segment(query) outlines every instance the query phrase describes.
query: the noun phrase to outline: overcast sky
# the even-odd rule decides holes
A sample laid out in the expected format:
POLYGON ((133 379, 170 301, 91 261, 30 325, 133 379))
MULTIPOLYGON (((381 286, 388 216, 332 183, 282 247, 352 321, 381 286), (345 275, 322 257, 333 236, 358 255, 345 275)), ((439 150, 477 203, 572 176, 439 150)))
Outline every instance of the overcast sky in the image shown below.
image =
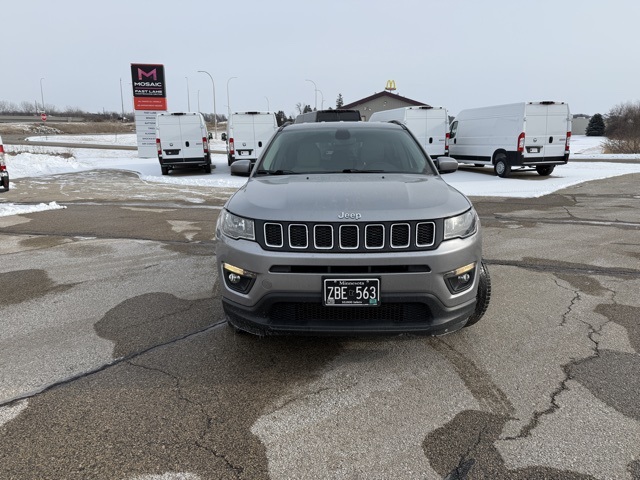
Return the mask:
POLYGON ((120 85, 122 81, 125 111, 132 111, 130 63, 164 63, 169 111, 187 110, 189 98, 192 111, 213 112, 213 90, 210 78, 197 70, 209 71, 215 81, 217 113, 226 114, 229 103, 233 111, 269 110, 295 114, 297 102, 315 107, 317 86, 317 108, 335 107, 339 92, 347 104, 384 90, 387 80, 394 80, 400 95, 436 106, 445 106, 453 116, 465 108, 522 101, 553 100, 569 102, 572 113, 606 113, 618 103, 640 100, 639 32, 640 4, 637 0, 317 0, 224 0, 112 0, 101 2, 82 0, 28 0, 3 2, 1 10, 0 100, 17 103, 43 101, 60 109, 73 106, 90 112, 122 110, 120 85))

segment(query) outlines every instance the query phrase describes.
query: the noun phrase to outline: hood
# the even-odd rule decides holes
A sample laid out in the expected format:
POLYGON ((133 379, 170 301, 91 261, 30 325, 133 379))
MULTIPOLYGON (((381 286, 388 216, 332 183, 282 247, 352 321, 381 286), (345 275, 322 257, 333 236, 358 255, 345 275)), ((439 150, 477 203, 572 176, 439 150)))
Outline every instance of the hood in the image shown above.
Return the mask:
POLYGON ((253 177, 228 201, 227 208, 236 215, 260 220, 289 221, 335 222, 340 220, 339 215, 347 214, 345 221, 360 221, 364 222, 433 219, 457 215, 467 210, 471 204, 464 195, 436 176, 397 174, 319 174, 315 175, 292 175, 261 177, 253 177))

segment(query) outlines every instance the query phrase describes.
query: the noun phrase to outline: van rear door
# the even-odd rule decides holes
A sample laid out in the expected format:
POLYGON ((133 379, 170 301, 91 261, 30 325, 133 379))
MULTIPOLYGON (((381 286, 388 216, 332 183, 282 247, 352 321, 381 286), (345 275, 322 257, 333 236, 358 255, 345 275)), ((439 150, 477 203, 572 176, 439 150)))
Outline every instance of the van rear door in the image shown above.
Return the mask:
POLYGON ((166 160, 180 160, 184 158, 184 153, 182 149, 180 117, 172 114, 164 114, 158 116, 158 135, 161 141, 162 155, 166 160))
POLYGON ((255 160, 256 156, 256 143, 254 129, 254 118, 255 114, 251 112, 239 114, 234 114, 233 119, 233 134, 235 153, 235 159, 246 159, 255 160))
POLYGON ((277 128, 277 122, 274 113, 258 112, 247 112, 243 113, 238 113, 233 115, 233 127, 235 154, 235 159, 248 159, 254 161, 258 158, 269 140, 277 128))
POLYGON ((270 113, 263 114, 254 116, 254 133, 255 135, 254 140, 256 148, 255 154, 255 158, 259 157, 264 149, 264 148, 277 129, 277 122, 274 114, 270 113))
POLYGON ((184 115, 178 116, 180 124, 182 156, 183 159, 189 159, 193 160, 200 159, 204 159, 204 151, 203 138, 206 138, 206 133, 204 133, 204 127, 201 116, 196 113, 185 113, 184 115))
POLYGON ((563 157, 565 152, 565 146, 568 129, 569 115, 568 105, 562 103, 546 102, 527 104, 525 108, 525 146, 524 155, 527 160, 538 159, 544 160, 549 157, 563 157))

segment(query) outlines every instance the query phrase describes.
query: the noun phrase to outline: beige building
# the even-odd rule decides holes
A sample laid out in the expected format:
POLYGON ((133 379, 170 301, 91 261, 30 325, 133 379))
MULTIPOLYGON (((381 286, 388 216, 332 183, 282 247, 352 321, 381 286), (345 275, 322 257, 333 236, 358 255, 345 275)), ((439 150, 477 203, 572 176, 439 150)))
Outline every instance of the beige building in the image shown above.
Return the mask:
POLYGON ((363 121, 367 121, 373 113, 381 111, 404 107, 415 106, 429 106, 428 104, 397 95, 386 90, 356 101, 342 106, 341 109, 348 109, 359 110, 363 121))

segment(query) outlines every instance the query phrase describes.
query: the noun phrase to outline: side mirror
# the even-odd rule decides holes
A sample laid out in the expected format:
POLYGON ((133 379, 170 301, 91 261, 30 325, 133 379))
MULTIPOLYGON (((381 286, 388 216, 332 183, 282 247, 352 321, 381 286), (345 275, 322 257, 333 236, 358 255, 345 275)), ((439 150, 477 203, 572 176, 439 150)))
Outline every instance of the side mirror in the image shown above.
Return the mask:
POLYGON ((251 160, 237 160, 232 163, 230 167, 231 175, 245 176, 249 176, 251 172, 252 168, 252 164, 251 160))
POLYGON ((453 173, 453 172, 457 171, 458 167, 458 161, 451 157, 440 157, 435 160, 436 165, 439 172, 441 174, 453 173))
POLYGON ((221 139, 224 141, 228 140, 227 139, 227 134, 223 132, 221 135, 221 139))

